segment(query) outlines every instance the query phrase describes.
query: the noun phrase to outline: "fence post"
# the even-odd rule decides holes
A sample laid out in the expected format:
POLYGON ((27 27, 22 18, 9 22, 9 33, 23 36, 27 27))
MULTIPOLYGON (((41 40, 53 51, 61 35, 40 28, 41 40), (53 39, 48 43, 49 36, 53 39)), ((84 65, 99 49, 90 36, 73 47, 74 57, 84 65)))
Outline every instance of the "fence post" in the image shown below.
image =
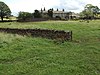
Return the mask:
POLYGON ((70 40, 72 41, 72 31, 70 31, 70 38, 71 36, 70 40))

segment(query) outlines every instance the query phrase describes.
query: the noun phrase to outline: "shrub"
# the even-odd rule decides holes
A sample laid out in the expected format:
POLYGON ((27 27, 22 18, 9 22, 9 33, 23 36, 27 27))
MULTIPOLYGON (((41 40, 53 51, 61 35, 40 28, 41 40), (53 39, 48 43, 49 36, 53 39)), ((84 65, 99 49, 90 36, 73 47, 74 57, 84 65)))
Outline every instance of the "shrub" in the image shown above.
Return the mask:
POLYGON ((25 21, 29 19, 32 19, 33 17, 33 15, 31 13, 27 12, 19 12, 18 19, 20 21, 25 21))

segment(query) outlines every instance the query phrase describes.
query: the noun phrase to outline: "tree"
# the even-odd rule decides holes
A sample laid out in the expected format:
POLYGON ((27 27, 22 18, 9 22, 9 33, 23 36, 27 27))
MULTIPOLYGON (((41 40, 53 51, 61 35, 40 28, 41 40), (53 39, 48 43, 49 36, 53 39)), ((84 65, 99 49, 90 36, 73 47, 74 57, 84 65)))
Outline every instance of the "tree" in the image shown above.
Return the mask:
POLYGON ((99 6, 93 6, 92 4, 88 4, 85 6, 85 10, 86 9, 92 12, 93 12, 94 15, 96 15, 100 10, 98 7, 99 6))
POLYGON ((51 19, 53 16, 53 11, 54 10, 50 9, 48 11, 48 15, 51 19))
POLYGON ((3 2, 0 1, 0 16, 2 21, 4 20, 2 19, 6 16, 7 17, 11 15, 11 11, 9 7, 3 2))
POLYGON ((88 10, 84 10, 81 12, 81 16, 86 19, 92 19, 94 17, 93 12, 92 12, 88 10))
POLYGON ((93 6, 92 9, 94 16, 98 15, 97 14, 100 10, 98 7, 99 6, 93 6))
POLYGON ((96 18, 95 17, 99 11, 100 9, 96 6, 91 5, 93 4, 87 4, 84 9, 80 14, 81 17, 84 17, 90 19, 96 18))
POLYGON ((30 13, 28 12, 20 12, 19 11, 18 20, 26 21, 24 20, 30 19, 34 16, 30 13))
POLYGON ((34 18, 41 18, 42 17, 40 12, 38 11, 40 10, 35 10, 34 14, 33 12, 34 18))

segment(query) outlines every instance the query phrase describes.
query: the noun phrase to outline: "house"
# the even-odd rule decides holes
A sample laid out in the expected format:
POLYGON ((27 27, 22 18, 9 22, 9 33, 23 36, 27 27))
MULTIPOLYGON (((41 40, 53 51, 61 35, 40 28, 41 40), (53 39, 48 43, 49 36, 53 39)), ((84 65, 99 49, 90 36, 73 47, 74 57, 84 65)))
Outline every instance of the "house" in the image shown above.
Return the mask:
MULTIPOLYGON (((66 20, 70 19, 74 19, 79 17, 80 16, 76 13, 72 12, 65 12, 64 9, 61 11, 60 12, 57 8, 57 10, 53 10, 53 18, 66 19, 66 20)), ((42 16, 47 17, 48 16, 48 12, 49 11, 45 10, 45 7, 44 10, 41 9, 42 16)))
POLYGON ((55 18, 66 19, 66 18, 68 15, 68 13, 64 11, 53 11, 53 18, 55 18))

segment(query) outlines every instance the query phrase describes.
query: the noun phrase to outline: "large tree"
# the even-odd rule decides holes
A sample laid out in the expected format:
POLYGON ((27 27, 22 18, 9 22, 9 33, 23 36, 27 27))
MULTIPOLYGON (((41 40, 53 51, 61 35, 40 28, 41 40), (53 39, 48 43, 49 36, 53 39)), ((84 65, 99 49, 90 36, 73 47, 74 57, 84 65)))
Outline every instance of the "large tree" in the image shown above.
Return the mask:
POLYGON ((94 17, 93 12, 92 12, 88 10, 83 10, 80 14, 81 18, 90 19, 92 19, 94 17))
POLYGON ((89 19, 89 18, 93 19, 91 18, 95 18, 95 17, 100 10, 97 6, 93 6, 92 4, 87 4, 84 9, 80 14, 81 17, 84 17, 89 19))
POLYGON ((99 6, 93 6, 92 4, 88 4, 85 6, 85 10, 88 10, 91 11, 95 16, 100 10, 98 7, 99 6))
POLYGON ((9 7, 3 2, 0 1, 0 16, 2 21, 4 20, 2 19, 6 16, 7 17, 11 15, 11 11, 9 7))

